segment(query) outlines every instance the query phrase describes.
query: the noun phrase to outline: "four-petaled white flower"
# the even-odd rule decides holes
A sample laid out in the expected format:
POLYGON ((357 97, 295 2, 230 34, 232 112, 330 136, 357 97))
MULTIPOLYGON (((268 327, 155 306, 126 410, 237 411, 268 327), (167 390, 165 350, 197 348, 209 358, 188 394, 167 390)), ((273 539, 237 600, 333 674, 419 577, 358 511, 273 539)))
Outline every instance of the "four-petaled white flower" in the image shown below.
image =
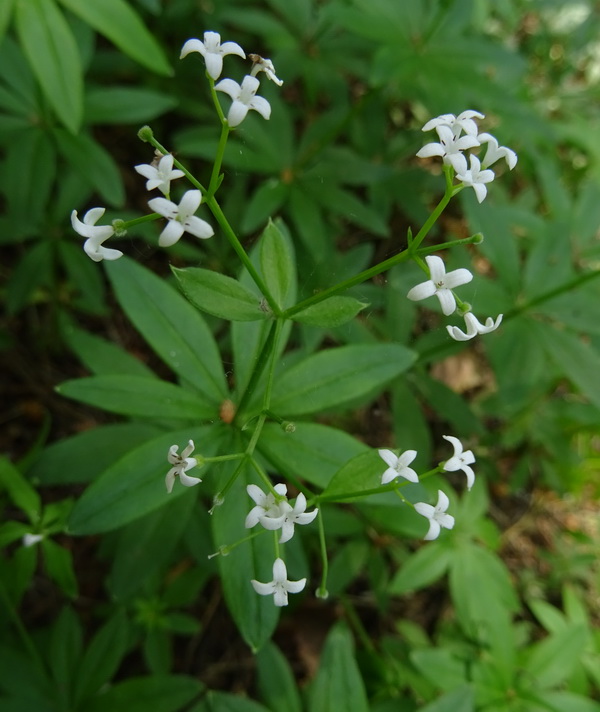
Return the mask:
POLYGON ((230 127, 237 127, 245 118, 249 110, 254 110, 261 114, 267 121, 270 117, 271 109, 269 102, 262 97, 255 95, 261 82, 255 77, 247 74, 242 81, 241 85, 231 79, 222 79, 215 87, 216 90, 221 91, 229 95, 232 100, 232 104, 227 116, 227 121, 230 127))
POLYGON ((450 126, 443 124, 436 127, 440 142, 429 143, 424 146, 418 151, 416 155, 421 158, 439 156, 443 158, 443 162, 453 166, 457 171, 457 159, 464 158, 461 151, 479 146, 479 142, 475 136, 467 134, 463 136, 459 136, 455 134, 450 126))
POLYGON ((447 325, 446 328, 451 338, 457 341, 467 341, 479 334, 487 334, 497 329, 502 322, 503 314, 498 315, 495 321, 491 316, 486 319, 485 324, 481 324, 475 315, 471 312, 467 312, 464 316, 467 329, 465 334, 458 326, 447 325))
POLYGON ((247 492, 256 505, 251 509, 246 518, 245 523, 245 528, 252 528, 260 522, 263 527, 270 530, 276 530, 282 527, 286 516, 292 509, 287 500, 286 496, 287 488, 285 484, 279 483, 273 487, 278 497, 272 492, 264 493, 257 485, 251 484, 247 486, 247 492))
POLYGON ((23 547, 28 548, 35 545, 44 539, 44 534, 38 534, 26 533, 22 538, 22 543, 23 547))
POLYGON ((188 444, 179 455, 177 445, 172 445, 169 449, 167 457, 169 463, 174 466, 168 472, 165 478, 165 483, 168 494, 172 491, 176 477, 179 477, 181 484, 187 487, 191 487, 201 482, 200 478, 189 476, 185 473, 197 465, 197 459, 189 456, 194 451, 194 444, 192 440, 189 440, 188 444))
POLYGON ((473 110, 466 110, 457 116, 450 114, 441 115, 430 120, 423 126, 422 131, 425 132, 441 126, 447 126, 452 129, 455 136, 459 136, 462 130, 466 135, 476 136, 478 131, 477 123, 474 121, 474 117, 480 119, 484 119, 485 115, 473 110))
POLYGON ((306 499, 303 493, 299 493, 293 507, 286 511, 282 525, 282 533, 278 543, 284 543, 288 541, 293 537, 295 524, 305 525, 311 523, 316 517, 319 509, 315 508, 312 512, 305 512, 307 504, 306 499))
POLYGON ((446 273, 443 260, 437 256, 427 256, 425 259, 429 268, 431 279, 417 285, 410 290, 407 297, 415 302, 434 295, 438 296, 443 313, 447 316, 453 313, 456 308, 456 301, 451 290, 471 281, 474 276, 466 269, 462 268, 446 273))
POLYGON ((503 146, 499 146, 497 139, 489 133, 481 133, 477 137, 481 145, 487 143, 487 147, 485 155, 482 162, 482 167, 486 168, 493 164, 500 159, 504 158, 510 170, 514 168, 518 159, 517 155, 513 150, 503 146))
POLYGON ((415 510, 420 514, 429 520, 429 529, 424 538, 426 540, 435 540, 439 535, 442 527, 448 529, 453 529, 455 521, 453 516, 446 513, 450 501, 444 491, 438 490, 438 500, 435 507, 429 504, 421 502, 415 504, 415 510))
POLYGON ((93 261, 98 262, 104 259, 109 260, 116 260, 124 254, 119 250, 102 247, 103 243, 114 234, 114 228, 110 225, 97 226, 96 223, 105 213, 105 208, 99 207, 88 210, 84 216, 83 221, 79 221, 77 211, 73 210, 71 214, 71 221, 73 229, 82 236, 87 238, 83 248, 86 253, 93 261))
POLYGON ((234 54, 245 59, 246 57, 244 50, 235 42, 226 42, 221 45, 220 36, 217 32, 208 31, 204 33, 204 41, 197 39, 191 39, 186 41, 181 51, 180 58, 181 59, 191 52, 199 52, 204 58, 208 75, 214 80, 218 79, 221 74, 223 66, 223 57, 230 54, 234 54))
POLYGON ((472 487, 475 480, 475 475, 473 469, 469 466, 475 462, 474 454, 471 450, 463 451, 463 445, 457 437, 443 435, 443 438, 450 442, 453 446, 454 450, 454 455, 447 461, 443 465, 443 470, 451 472, 461 470, 467 475, 467 487, 469 491, 472 487))
POLYGON ((398 477, 402 477, 416 484, 419 480, 417 473, 408 466, 413 462, 417 455, 417 450, 406 450, 399 457, 391 451, 387 449, 378 449, 379 456, 387 463, 388 467, 382 475, 381 484, 386 484, 392 481, 398 477))
POLYGON ((453 160, 453 166, 456 172, 456 178, 462 182, 465 186, 474 188, 479 204, 483 201, 487 194, 487 188, 485 184, 492 182, 496 176, 491 169, 482 169, 481 164, 478 157, 472 154, 469 156, 470 162, 470 167, 468 170, 466 159, 462 154, 453 160))
POLYGON ((249 54, 249 58, 252 60, 253 64, 251 71, 251 76, 255 76, 261 71, 265 73, 268 79, 269 79, 279 86, 283 86, 283 80, 280 80, 276 75, 274 65, 270 59, 261 57, 260 55, 254 54, 249 54))
POLYGON ((184 176, 184 172, 178 169, 173 170, 173 158, 172 154, 167 154, 161 157, 157 166, 150 164, 135 165, 135 170, 140 174, 147 179, 146 185, 146 189, 150 191, 157 188, 166 196, 170 193, 170 181, 180 178, 184 176))
POLYGON ((210 238, 214 233, 213 228, 205 221, 194 215, 201 202, 202 197, 200 190, 189 190, 183 196, 178 205, 164 198, 159 197, 151 199, 148 204, 151 209, 168 219, 167 225, 163 230, 159 238, 159 246, 166 247, 176 244, 185 230, 198 238, 205 239, 210 238))
POLYGON ((273 581, 266 583, 262 583, 256 580, 251 580, 251 584, 256 592, 261 595, 268 595, 273 594, 275 605, 279 607, 288 605, 288 593, 298 593, 304 589, 306 582, 306 578, 295 581, 291 581, 287 579, 287 570, 284 561, 278 557, 273 564, 273 581))

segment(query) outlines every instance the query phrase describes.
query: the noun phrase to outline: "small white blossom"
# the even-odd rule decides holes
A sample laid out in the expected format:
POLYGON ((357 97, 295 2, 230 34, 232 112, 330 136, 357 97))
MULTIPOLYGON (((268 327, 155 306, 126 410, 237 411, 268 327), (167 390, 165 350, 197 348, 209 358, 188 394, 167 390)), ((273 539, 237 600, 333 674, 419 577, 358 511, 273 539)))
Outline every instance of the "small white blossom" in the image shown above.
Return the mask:
POLYGON ((146 189, 150 191, 157 188, 166 196, 170 193, 170 181, 180 178, 184 176, 184 172, 178 169, 173 170, 173 158, 172 154, 168 154, 161 157, 157 166, 150 164, 135 165, 135 170, 140 174, 147 179, 146 185, 146 189))
POLYGON ((447 316, 453 313, 456 308, 456 301, 451 290, 471 281, 474 276, 467 270, 462 268, 446 273, 443 260, 437 256, 427 256, 425 259, 429 268, 431 279, 417 285, 410 290, 407 297, 415 302, 434 295, 438 296, 443 313, 447 316))
POLYGON ((276 530, 282 527, 286 516, 292 509, 287 500, 286 496, 287 488, 285 484, 281 483, 275 485, 274 489, 278 496, 272 492, 264 493, 257 485, 251 484, 247 486, 247 492, 256 505, 251 509, 246 518, 245 523, 245 528, 252 528, 260 522, 263 527, 270 530, 276 530))
POLYGON ((435 507, 429 504, 421 502, 415 504, 415 510, 420 514, 429 520, 429 529, 424 538, 426 540, 435 540, 439 535, 442 527, 448 529, 453 529, 455 521, 453 516, 445 513, 449 505, 449 500, 446 494, 442 491, 438 489, 438 500, 435 507))
POLYGON ((232 104, 227 116, 227 122, 232 128, 238 126, 245 118, 249 110, 254 110, 261 114, 267 121, 270 117, 271 109, 269 102, 261 96, 255 96, 261 82, 254 76, 246 75, 242 81, 241 85, 231 79, 222 79, 215 87, 216 90, 221 91, 229 95, 232 100, 232 104))
POLYGON ((283 86, 283 80, 280 80, 276 75, 274 65, 270 59, 261 57, 260 55, 254 54, 249 54, 249 58, 252 60, 253 64, 251 71, 251 76, 256 76, 261 71, 265 73, 268 79, 269 79, 279 86, 283 86))
POLYGON ((479 146, 479 140, 473 135, 456 136, 448 125, 441 125, 435 128, 441 141, 427 144, 420 149, 416 155, 421 158, 437 156, 442 157, 445 164, 452 165, 457 171, 457 160, 464 159, 461 151, 479 146))
POLYGON ((38 534, 26 533, 22 538, 22 545, 26 548, 28 548, 35 545, 44 539, 44 535, 38 534))
POLYGON ((503 314, 498 315, 495 321, 491 316, 486 319, 485 324, 481 324, 475 315, 471 312, 467 312, 464 316, 467 329, 465 334, 458 326, 447 325, 446 327, 449 334, 455 341, 467 341, 479 334, 487 334, 497 329, 502 322, 503 314))
POLYGON ((485 119, 484 115, 476 111, 470 110, 466 110, 457 116, 450 114, 446 114, 433 118, 424 125, 422 129, 425 132, 441 126, 447 126, 452 129, 455 136, 459 136, 463 130, 466 135, 476 136, 478 131, 477 123, 474 121, 474 117, 480 119, 485 119))
POLYGON ((518 159, 517 154, 512 150, 503 146, 499 146, 497 139, 489 133, 481 133, 477 137, 481 145, 487 144, 486 152, 481 164, 483 168, 487 168, 499 160, 504 158, 510 170, 514 168, 518 159))
POLYGON ((463 445, 457 437, 443 435, 443 438, 450 442, 453 446, 454 450, 454 455, 447 461, 443 465, 443 470, 450 472, 461 470, 467 475, 467 486, 469 491, 472 488, 475 478, 474 470, 469 466, 475 462, 474 454, 471 450, 463 451, 463 445))
POLYGON ((199 238, 204 239, 210 238, 214 233, 213 228, 205 221, 194 215, 201 202, 202 197, 200 190, 190 190, 185 193, 178 205, 164 198, 159 197, 151 199, 148 204, 151 209, 169 220, 159 238, 159 245, 166 248, 176 243, 185 231, 199 238))
POLYGON ((169 463, 174 466, 168 472, 165 478, 165 483, 168 494, 172 491, 176 477, 179 477, 181 484, 187 487, 191 487, 201 482, 200 478, 189 476, 185 473, 197 465, 197 459, 189 456, 194 451, 194 444, 192 440, 189 440, 188 444, 179 455, 177 445, 172 445, 169 449, 167 457, 169 463))
POLYGON ((417 473, 408 466, 413 462, 417 455, 417 450, 406 450, 399 457, 391 451, 387 449, 380 449, 378 452, 380 456, 386 463, 388 467, 382 475, 381 484, 386 484, 394 480, 399 477, 402 477, 416 484, 419 480, 417 473))
POLYGON ((311 512, 305 512, 307 504, 305 495, 301 493, 297 497, 294 506, 285 513, 284 520, 282 524, 282 533, 278 543, 284 543, 288 541, 293 537, 295 524, 305 525, 311 523, 316 517, 318 513, 317 507, 311 512))
POLYGON ((295 581, 291 581, 287 579, 287 570, 284 561, 278 557, 273 564, 273 581, 266 583, 262 583, 253 579, 251 583, 255 591, 261 595, 268 595, 273 594, 275 605, 279 607, 288 605, 288 593, 296 593, 300 592, 304 589, 306 582, 306 578, 295 581))
POLYGON ((73 210, 71 214, 71 221, 73 229, 82 236, 87 238, 83 248, 86 253, 93 261, 98 262, 104 259, 109 260, 116 260, 124 254, 119 250, 103 247, 102 244, 114 234, 114 228, 110 225, 105 225, 97 226, 96 223, 105 213, 105 208, 99 207, 88 210, 84 216, 83 221, 79 221, 77 211, 73 210))
POLYGON ((456 178, 462 182, 465 186, 474 188, 479 204, 483 201, 487 194, 487 188, 485 184, 492 182, 495 176, 494 171, 487 169, 481 170, 481 164, 478 157, 473 155, 469 155, 470 163, 470 167, 468 170, 466 160, 462 154, 453 164, 456 171, 456 178))
POLYGON ((198 52, 205 58, 206 70, 210 77, 214 80, 218 79, 221 74, 223 66, 223 57, 230 54, 234 54, 245 59, 246 55, 242 48, 236 42, 227 42, 221 44, 219 33, 208 31, 204 33, 204 41, 197 39, 191 39, 185 42, 180 55, 181 60, 191 52, 198 52))

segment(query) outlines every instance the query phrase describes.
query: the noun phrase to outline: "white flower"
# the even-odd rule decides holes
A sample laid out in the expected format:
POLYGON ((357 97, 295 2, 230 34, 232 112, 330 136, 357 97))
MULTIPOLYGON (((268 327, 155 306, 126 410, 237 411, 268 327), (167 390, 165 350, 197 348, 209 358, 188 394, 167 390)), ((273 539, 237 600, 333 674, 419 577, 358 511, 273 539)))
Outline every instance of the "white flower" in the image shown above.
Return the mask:
POLYGON ((407 297, 415 302, 429 297, 435 295, 439 298, 443 313, 447 316, 453 313, 456 308, 456 302, 451 290, 472 280, 473 276, 468 270, 461 268, 450 272, 446 274, 443 260, 437 256, 427 256, 425 259, 429 268, 431 279, 417 285, 410 290, 407 297))
POLYGON ((493 181, 495 176, 494 172, 488 169, 481 170, 481 164, 477 156, 470 155, 470 169, 467 169, 466 159, 461 155, 453 164, 456 171, 456 178, 462 182, 468 187, 473 187, 479 204, 483 201, 487 194, 487 188, 485 184, 493 181))
POLYGON ((451 472, 461 470, 467 475, 467 485, 469 491, 472 488, 475 478, 474 470, 469 466, 475 462, 474 454, 471 450, 463 451, 463 445, 457 437, 443 435, 443 438, 450 442, 453 446, 454 450, 454 455, 447 461, 443 464, 443 470, 451 472))
POLYGON ((287 500, 286 496, 287 488, 285 484, 280 483, 273 487, 279 498, 271 492, 265 494, 257 485, 251 484, 247 486, 247 492, 254 502, 256 506, 251 509, 246 518, 245 523, 245 528, 251 528, 260 522, 265 529, 276 530, 282 527, 286 516, 292 509, 287 500))
POLYGON ((273 581, 266 583, 262 583, 253 579, 251 583, 257 593, 261 595, 267 595, 274 594, 274 604, 279 607, 288 605, 288 593, 298 593, 304 589, 306 582, 306 578, 295 581, 291 581, 287 579, 287 571, 283 559, 277 558, 273 565, 273 581))
POLYGON ((36 534, 26 533, 22 538, 22 545, 26 548, 33 546, 38 543, 44 539, 44 535, 40 534, 36 534))
POLYGON ((158 188, 165 196, 169 194, 170 190, 170 181, 185 176, 184 172, 177 169, 173 170, 173 158, 172 153, 162 156, 157 166, 150 164, 135 165, 135 169, 138 173, 147 178, 146 187, 148 191, 158 188))
POLYGON ((179 477, 181 484, 187 487, 191 487, 201 482, 200 478, 188 476, 186 472, 197 465, 197 460, 188 456, 194 451, 194 444, 192 440, 189 440, 188 444, 179 455, 177 445, 172 445, 169 449, 167 457, 169 463, 173 465, 165 477, 165 484, 168 493, 171 493, 176 477, 179 477))
POLYGON ((253 64, 251 71, 251 76, 256 76, 258 72, 263 71, 269 79, 279 86, 283 86, 283 80, 280 80, 276 75, 274 65, 270 59, 261 57, 260 55, 254 54, 249 54, 249 58, 252 60, 253 64))
POLYGON ((229 95, 233 101, 227 116, 229 126, 234 127, 238 126, 245 118, 249 110, 254 110, 261 114, 267 120, 270 118, 271 108, 267 100, 259 96, 255 96, 260 84, 259 80, 255 76, 246 75, 242 81, 241 85, 231 79, 222 79, 215 87, 216 90, 221 91, 229 95))
POLYGON ((436 156, 441 156, 445 164, 452 165, 457 171, 456 163, 457 159, 464 158, 461 151, 479 146, 479 142, 474 135, 457 136, 449 126, 444 124, 436 127, 440 142, 427 144, 420 149, 416 155, 421 158, 436 156))
POLYGON ((476 136, 478 129, 477 125, 473 118, 483 119, 486 116, 476 111, 470 110, 466 110, 457 116, 450 114, 445 114, 432 119, 425 124, 421 130, 425 132, 441 126, 447 126, 452 129, 455 136, 459 136, 462 130, 466 135, 476 136))
POLYGON ((212 227, 205 221, 193 215, 201 203, 202 196, 200 190, 190 190, 185 193, 178 205, 164 198, 159 197, 151 199, 148 204, 151 209, 168 219, 168 223, 161 233, 158 244, 164 248, 176 244, 185 230, 198 238, 205 239, 210 238, 214 233, 212 227))
POLYGON ((441 528, 452 529, 454 526, 455 520, 453 516, 445 513, 449 505, 449 500, 446 494, 438 489, 438 500, 435 507, 426 503, 420 502, 414 505, 417 512, 429 520, 429 529, 424 538, 426 540, 434 540, 439 536, 441 528))
POLYGON ((503 314, 498 315, 495 322, 491 316, 486 319, 485 324, 481 324, 475 315, 468 311, 464 316, 467 329, 466 333, 456 326, 447 325, 446 327, 449 334, 455 341, 466 341, 472 339, 478 334, 487 334, 497 329, 502 322, 503 314))
POLYGON ((86 253, 93 261, 98 262, 104 259, 111 260, 116 260, 124 254, 121 251, 103 247, 102 244, 115 233, 113 226, 109 225, 96 226, 96 222, 105 214, 105 208, 99 207, 88 210, 84 216, 83 221, 79 221, 77 211, 73 210, 71 214, 71 221, 73 229, 79 234, 87 238, 83 248, 86 253))
POLYGON ((295 524, 305 525, 310 523, 314 520, 318 513, 317 507, 311 512, 305 512, 307 503, 304 494, 300 493, 297 497, 294 506, 288 510, 285 514, 282 526, 282 533, 278 543, 284 543, 288 541, 293 537, 295 524))
POLYGON ((223 57, 230 54, 234 54, 245 59, 246 55, 242 48, 236 42, 227 42, 221 44, 219 33, 208 31, 204 33, 204 41, 197 39, 191 39, 186 41, 181 51, 180 58, 181 59, 191 52, 198 52, 204 57, 207 71, 210 77, 214 80, 218 79, 222 71, 223 65, 223 57))
POLYGON ((487 149, 481 167, 486 168, 502 158, 504 158, 510 170, 512 170, 516 164, 518 159, 517 154, 512 150, 503 146, 499 146, 497 139, 489 133, 481 133, 477 137, 481 145, 487 143, 487 149))
POLYGON ((380 449, 378 452, 380 456, 386 463, 388 467, 382 476, 381 485, 386 484, 392 481, 398 477, 402 477, 413 483, 417 483, 419 479, 415 471, 408 466, 414 460, 417 455, 417 451, 413 450, 406 450, 400 456, 396 456, 393 452, 387 449, 380 449))

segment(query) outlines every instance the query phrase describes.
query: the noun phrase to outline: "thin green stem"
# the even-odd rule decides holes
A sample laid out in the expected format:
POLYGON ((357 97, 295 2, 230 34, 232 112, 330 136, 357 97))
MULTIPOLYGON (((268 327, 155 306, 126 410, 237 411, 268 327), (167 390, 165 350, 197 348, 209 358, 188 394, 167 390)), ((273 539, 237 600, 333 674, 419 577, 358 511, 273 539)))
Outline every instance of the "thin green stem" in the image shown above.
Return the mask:
MULTIPOLYGON (((201 191, 204 196, 207 192, 207 189, 202 185, 178 159, 174 157, 174 165, 183 172, 188 179, 195 187, 201 191)), ((147 140, 164 155, 166 155, 170 153, 166 147, 161 144, 152 136, 147 140)))
POLYGON ((275 339, 277 322, 274 321, 254 365, 254 367, 247 385, 240 399, 237 409, 236 416, 234 422, 239 421, 239 417, 255 390, 259 380, 273 350, 274 343, 275 339))
POLYGON ((225 556, 229 555, 229 553, 242 544, 255 538, 260 535, 264 534, 267 530, 262 528, 237 541, 232 544, 221 546, 217 552, 208 556, 209 559, 213 558, 219 555, 225 556))
POLYGON ((376 653, 376 649, 367 632, 354 607, 349 600, 347 596, 343 595, 340 598, 345 613, 351 625, 364 648, 374 655, 376 653))
POLYGON ((324 527, 322 509, 319 509, 317 518, 318 522, 319 538, 322 567, 322 571, 321 582, 318 589, 317 594, 318 597, 324 599, 328 596, 327 588, 328 566, 328 561, 326 541, 324 527))
POLYGON ((211 197, 215 194, 220 184, 220 173, 225 150, 229 134, 231 129, 226 122, 223 123, 215 160, 213 167, 209 184, 208 193, 211 197))
POLYGON ((213 78, 207 73, 207 77, 209 81, 210 90, 212 99, 221 124, 225 126, 227 122, 223 111, 220 104, 217 93, 215 89, 215 82, 213 78))
MULTIPOLYGON (((342 502, 387 492, 399 490, 411 483, 407 480, 399 482, 395 480, 385 485, 382 485, 378 487, 354 492, 342 493, 333 494, 333 495, 322 494, 309 501, 309 506, 312 504, 320 504, 324 502, 342 502)), ((441 465, 419 476, 419 480, 422 481, 437 473, 442 471, 441 465)))
POLYGON ((0 596, 3 600, 4 604, 21 640, 31 659, 42 675, 46 678, 46 669, 43 660, 28 633, 27 630, 18 614, 2 581, 0 581, 0 596))
POLYGON ((118 224, 115 229, 122 230, 120 229, 126 230, 133 226, 147 222, 151 222, 163 217, 158 213, 152 213, 127 221, 118 219, 118 220, 113 222, 113 227, 115 222, 119 223, 118 224))
POLYGON ((245 453, 241 452, 243 453, 238 453, 218 456, 201 458, 203 459, 203 464, 218 462, 236 460, 245 458, 245 453))

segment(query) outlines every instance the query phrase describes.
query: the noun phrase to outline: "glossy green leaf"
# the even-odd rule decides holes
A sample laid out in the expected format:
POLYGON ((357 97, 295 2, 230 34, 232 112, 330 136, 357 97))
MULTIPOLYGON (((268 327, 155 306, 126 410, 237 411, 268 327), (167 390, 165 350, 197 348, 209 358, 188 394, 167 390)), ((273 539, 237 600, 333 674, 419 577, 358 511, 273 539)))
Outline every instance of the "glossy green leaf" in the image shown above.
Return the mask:
MULTIPOLYGON (((192 438, 196 445, 196 451, 205 456, 214 455, 220 444, 220 430, 212 426, 200 426, 162 435, 135 448, 109 466, 82 495, 73 508, 68 524, 70 533, 76 535, 92 534, 113 530, 165 505, 173 498, 189 494, 189 489, 176 483, 171 495, 166 493, 165 477, 170 467, 166 457, 170 446, 177 443, 180 449, 192 438)), ((191 475, 202 477, 207 470, 207 466, 202 470, 194 470, 191 475)))
MULTIPOLYGON (((273 597, 257 595, 250 582, 254 580, 265 582, 273 580, 272 565, 274 560, 273 549, 273 535, 266 531, 236 547, 228 556, 218 556, 217 560, 221 577, 224 596, 231 614, 244 640, 254 651, 258 651, 272 635, 279 619, 280 609, 274 605, 273 597)), ((229 491, 223 504, 215 509, 211 519, 214 540, 216 547, 225 546, 246 538, 249 532, 244 527, 244 522, 252 502, 246 491, 246 484, 253 482, 243 470, 229 491)), ((223 485, 234 472, 234 465, 222 470, 220 474, 223 485)), ((292 569, 288 573, 289 579, 297 579, 292 569)))
POLYGON ((106 265, 106 270, 120 304, 136 328, 160 357, 185 383, 189 383, 217 407, 227 396, 227 387, 221 359, 215 340, 201 315, 168 283, 134 261, 124 257, 106 265))
POLYGON ((78 0, 59 0, 64 6, 116 45, 122 52, 149 69, 161 75, 168 76, 172 75, 173 71, 160 45, 146 27, 131 5, 123 0, 102 0, 102 2, 82 2, 78 0))
POLYGON ((78 174, 81 180, 95 189, 108 204, 117 207, 122 206, 125 201, 125 196, 121 172, 110 153, 106 150, 90 136, 86 134, 72 135, 65 131, 56 128, 54 133, 60 153, 78 174))
POLYGON ((78 47, 69 26, 53 0, 29 0, 17 3, 15 16, 17 33, 21 44, 33 71, 46 98, 63 124, 73 133, 77 132, 81 124, 83 113, 83 93, 82 70, 78 47))
POLYGON ((232 321, 249 321, 262 320, 267 317, 267 311, 261 307, 261 299, 235 279, 211 270, 200 268, 172 268, 183 292, 189 301, 199 309, 215 316, 232 321))
POLYGON ((332 427, 315 423, 295 423, 295 431, 291 433, 287 432, 278 424, 268 423, 263 429, 258 445, 261 452, 282 474, 288 473, 294 477, 304 480, 321 488, 325 488, 336 472, 349 460, 359 454, 371 451, 366 445, 343 431, 332 427))
POLYGON ((285 227, 281 222, 270 221, 260 237, 260 262, 263 278, 272 295, 281 309, 291 305, 296 300, 296 265, 293 244, 285 227))
POLYGON ((298 321, 307 325, 327 328, 331 328, 339 326, 354 318, 357 314, 369 305, 351 297, 341 296, 333 296, 298 313, 293 316, 294 321, 298 321))
POLYGON ((274 385, 271 409, 282 416, 299 416, 341 406, 356 400, 373 396, 395 377, 410 367, 417 355, 403 346, 391 344, 346 346, 323 351, 309 357, 283 373, 274 385))
POLYGON ((327 638, 321 657, 319 669, 310 689, 310 700, 309 709, 313 712, 338 712, 342 710, 352 710, 352 712, 369 712, 369 706, 362 677, 354 656, 354 647, 351 633, 344 624, 338 623, 332 629, 327 638))
POLYGON ((61 384, 55 389, 62 395, 114 413, 145 418, 189 420, 200 420, 217 417, 216 407, 206 401, 198 394, 171 383, 152 378, 128 375, 107 375, 71 380, 61 384))
POLYGON ((83 649, 83 629, 75 612, 70 607, 64 606, 53 623, 48 648, 48 664, 56 685, 57 695, 63 704, 68 700, 75 682, 76 668, 83 649))
POLYGON ((96 697, 90 700, 86 705, 86 712, 149 712, 179 712, 187 706, 203 689, 202 684, 192 677, 181 675, 153 675, 145 677, 132 677, 104 690, 96 697))

